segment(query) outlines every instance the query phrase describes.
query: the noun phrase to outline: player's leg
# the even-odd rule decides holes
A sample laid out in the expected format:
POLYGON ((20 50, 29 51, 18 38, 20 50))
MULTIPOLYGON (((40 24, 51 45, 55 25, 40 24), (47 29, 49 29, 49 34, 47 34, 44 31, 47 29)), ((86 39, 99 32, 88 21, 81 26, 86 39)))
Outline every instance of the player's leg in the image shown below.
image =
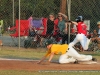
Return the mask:
POLYGON ((89 44, 91 40, 92 39, 88 39, 86 36, 86 41, 88 42, 85 42, 85 47, 87 51, 89 44))
POLYGON ((67 52, 67 55, 75 58, 80 57, 80 54, 72 47, 70 47, 67 52))
POLYGON ((92 60, 93 57, 90 55, 85 55, 81 54, 79 58, 76 60, 81 61, 88 61, 92 60))
POLYGON ((67 55, 73 57, 73 58, 78 60, 81 61, 87 61, 92 60, 93 57, 90 55, 86 55, 80 54, 73 48, 69 48, 68 53, 67 51, 67 55))
POLYGON ((77 60, 72 57, 68 58, 68 54, 66 53, 62 55, 61 55, 59 59, 59 63, 62 64, 67 63, 71 63, 76 61, 77 60))
POLYGON ((69 48, 74 46, 78 41, 79 43, 79 39, 83 37, 79 34, 77 34, 74 40, 74 41, 69 44, 69 48))
POLYGON ((87 46, 84 45, 87 43, 87 40, 84 35, 82 37, 84 38, 80 40, 80 42, 84 50, 87 50, 87 46))
POLYGON ((82 35, 82 40, 81 38, 80 42, 84 50, 87 50, 88 48, 89 42, 90 44, 90 39, 88 39, 83 33, 82 35))

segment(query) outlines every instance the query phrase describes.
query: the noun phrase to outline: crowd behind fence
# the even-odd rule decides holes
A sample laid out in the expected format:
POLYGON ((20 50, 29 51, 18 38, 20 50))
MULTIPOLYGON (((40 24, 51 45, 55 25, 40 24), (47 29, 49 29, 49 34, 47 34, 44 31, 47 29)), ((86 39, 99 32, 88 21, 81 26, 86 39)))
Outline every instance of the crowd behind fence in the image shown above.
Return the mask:
MULTIPOLYGON (((21 45, 19 46, 27 48, 30 47, 45 47, 45 42, 49 39, 51 39, 56 43, 60 44, 69 43, 69 38, 71 43, 75 37, 77 28, 76 30, 76 28, 75 25, 71 25, 70 28, 70 39, 68 35, 69 34, 65 34, 63 30, 63 27, 59 26, 58 21, 59 23, 59 19, 61 19, 61 16, 64 20, 64 23, 67 23, 68 21, 65 16, 58 15, 58 14, 60 10, 60 0, 41 0, 21 0, 20 5, 20 25, 20 41, 21 45), (62 39, 63 37, 63 41, 62 39)), ((0 33, 3 34, 0 38, 3 42, 3 45, 12 46, 17 46, 18 48, 18 40, 19 34, 18 29, 19 7, 18 1, 14 0, 0 0, 1 7, 0 14, 0 33)), ((96 30, 98 34, 98 31, 99 27, 97 25, 98 20, 99 22, 100 16, 100 11, 99 11, 100 5, 99 7, 100 0, 95 0, 97 1, 91 0, 76 0, 78 1, 73 0, 71 1, 70 14, 70 20, 76 21, 75 20, 75 18, 80 15, 84 16, 85 22, 88 26, 89 35, 95 33, 92 31, 96 30)), ((68 12, 66 8, 66 14, 68 17, 68 12)), ((68 23, 67 25, 69 25, 68 23)))

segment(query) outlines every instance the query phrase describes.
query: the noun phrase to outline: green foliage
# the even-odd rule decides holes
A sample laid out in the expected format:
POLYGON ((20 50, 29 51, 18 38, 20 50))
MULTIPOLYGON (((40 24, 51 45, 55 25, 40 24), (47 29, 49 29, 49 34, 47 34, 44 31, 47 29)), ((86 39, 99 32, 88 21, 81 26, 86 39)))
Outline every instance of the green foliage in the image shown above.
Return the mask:
MULTIPOLYGON (((57 14, 60 10, 60 0, 20 0, 22 2, 20 3, 21 5, 21 19, 28 19, 32 14, 35 17, 49 17, 47 16, 51 13, 53 13, 57 14)), ((99 12, 100 4, 100 0, 70 0, 72 1, 71 4, 71 20, 75 20, 75 19, 78 15, 82 15, 86 18, 84 19, 90 19, 91 23, 91 30, 92 30, 97 27, 95 27, 97 21, 98 21, 100 17, 99 15, 100 11, 99 12)), ((14 1, 14 9, 15 7, 14 12, 15 10, 14 14, 15 20, 18 19, 19 9, 19 5, 18 7, 19 3, 18 5, 19 1, 18 3, 19 0, 5 0, 0 0, 0 19, 3 19, 4 21, 4 26, 5 24, 4 28, 7 29, 8 26, 13 26, 12 21, 13 17, 12 13, 13 13, 12 9, 13 11, 13 1, 14 1)))
POLYGON ((98 27, 96 25, 97 22, 100 18, 99 14, 100 16, 100 10, 99 12, 100 5, 99 7, 100 3, 100 0, 72 0, 72 2, 71 7, 72 5, 71 10, 71 16, 74 21, 75 19, 78 15, 81 15, 85 17, 83 18, 90 20, 91 24, 91 30, 92 30, 98 27))

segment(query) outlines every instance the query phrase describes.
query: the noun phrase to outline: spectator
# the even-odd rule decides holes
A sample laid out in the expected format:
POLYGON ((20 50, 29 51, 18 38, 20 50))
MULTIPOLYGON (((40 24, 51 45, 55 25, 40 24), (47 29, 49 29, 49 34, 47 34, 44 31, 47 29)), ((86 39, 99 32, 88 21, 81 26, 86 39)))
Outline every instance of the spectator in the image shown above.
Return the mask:
POLYGON ((56 27, 58 24, 58 20, 56 19, 55 18, 54 14, 50 14, 49 17, 50 18, 43 18, 42 22, 43 20, 44 31, 42 35, 49 35, 56 29, 58 28, 56 27))
POLYGON ((55 17, 53 13, 52 12, 49 16, 49 18, 43 18, 42 20, 44 29, 42 35, 43 37, 41 41, 42 42, 46 36, 47 38, 49 34, 51 38, 52 35, 56 35, 57 33, 55 30, 57 29, 58 21, 58 19, 55 19, 55 17))
POLYGON ((98 28, 98 30, 94 29, 96 30, 93 30, 93 34, 92 32, 91 35, 92 39, 91 37, 92 43, 96 43, 99 49, 100 49, 100 21, 97 22, 98 28))
POLYGON ((98 37, 96 39, 98 44, 99 50, 100 48, 100 21, 97 22, 98 28, 98 37))
POLYGON ((97 22, 98 28, 98 35, 100 38, 100 21, 97 22))
POLYGON ((49 17, 49 19, 47 21, 47 32, 45 33, 50 34, 53 32, 54 28, 54 22, 55 18, 54 14, 50 14, 49 17))
POLYGON ((100 40, 100 21, 97 22, 97 25, 98 25, 98 30, 97 31, 95 30, 93 31, 93 35, 92 35, 92 41, 96 40, 99 41, 100 40), (98 32, 97 32, 98 31, 98 32))
POLYGON ((33 22, 32 24, 33 17, 31 15, 28 20, 29 20, 29 25, 30 31, 32 28, 33 22))
POLYGON ((98 37, 98 35, 97 30, 94 30, 93 33, 93 37, 98 37))
POLYGON ((61 13, 58 13, 58 18, 59 20, 58 25, 60 32, 60 34, 62 38, 62 44, 66 44, 65 43, 66 40, 68 44, 68 24, 66 23, 67 17, 67 16, 61 13), (65 19, 64 20, 64 18, 65 18, 65 19))
POLYGON ((98 40, 96 40, 98 36, 98 34, 96 30, 95 29, 91 35, 92 39, 91 40, 96 42, 98 40))

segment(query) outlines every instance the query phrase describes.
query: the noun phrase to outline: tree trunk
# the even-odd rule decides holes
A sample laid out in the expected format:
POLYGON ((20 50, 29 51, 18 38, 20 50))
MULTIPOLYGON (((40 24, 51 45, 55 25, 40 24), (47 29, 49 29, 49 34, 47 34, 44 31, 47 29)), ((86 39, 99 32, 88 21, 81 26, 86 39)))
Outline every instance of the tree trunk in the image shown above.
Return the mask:
POLYGON ((60 7, 60 12, 64 14, 66 14, 66 8, 67 0, 61 0, 60 7))

